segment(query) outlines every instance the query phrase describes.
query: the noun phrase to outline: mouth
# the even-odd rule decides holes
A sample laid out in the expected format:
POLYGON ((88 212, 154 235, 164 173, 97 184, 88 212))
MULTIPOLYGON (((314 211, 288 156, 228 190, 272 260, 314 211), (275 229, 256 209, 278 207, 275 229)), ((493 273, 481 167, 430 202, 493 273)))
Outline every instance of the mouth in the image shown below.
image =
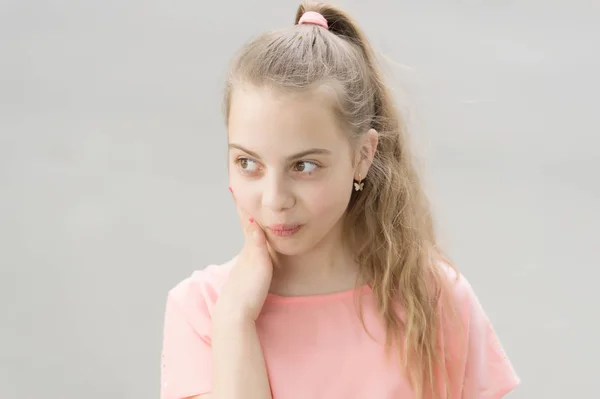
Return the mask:
POLYGON ((298 224, 278 224, 276 225, 270 225, 268 228, 271 233, 276 236, 281 237, 288 237, 292 236, 298 232, 302 226, 298 224))

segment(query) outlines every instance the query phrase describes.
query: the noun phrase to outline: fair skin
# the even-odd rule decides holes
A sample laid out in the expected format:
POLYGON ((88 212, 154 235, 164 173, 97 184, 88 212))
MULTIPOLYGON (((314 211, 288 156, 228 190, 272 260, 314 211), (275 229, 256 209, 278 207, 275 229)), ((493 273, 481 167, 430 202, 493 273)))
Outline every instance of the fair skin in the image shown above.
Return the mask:
POLYGON ((245 235, 245 244, 220 295, 213 317, 213 342, 214 388, 211 394, 194 397, 226 399, 248 398, 264 399, 271 398, 266 368, 255 324, 268 293, 285 296, 324 294, 350 289, 355 285, 358 267, 342 238, 342 220, 352 193, 354 180, 364 179, 370 167, 377 146, 378 134, 372 128, 356 143, 351 143, 335 116, 329 99, 318 92, 283 94, 266 89, 245 86, 237 88, 232 97, 229 125, 229 173, 232 192, 245 235))

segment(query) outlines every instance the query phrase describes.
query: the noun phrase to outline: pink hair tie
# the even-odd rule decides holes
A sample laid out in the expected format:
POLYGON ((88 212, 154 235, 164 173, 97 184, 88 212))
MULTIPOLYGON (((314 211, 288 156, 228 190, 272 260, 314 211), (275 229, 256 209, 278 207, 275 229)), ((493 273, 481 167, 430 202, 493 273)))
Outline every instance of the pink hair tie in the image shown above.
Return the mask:
POLYGON ((298 24, 312 24, 321 26, 325 28, 326 29, 328 29, 328 25, 327 21, 323 15, 317 12, 311 11, 306 11, 301 17, 298 22, 298 24))

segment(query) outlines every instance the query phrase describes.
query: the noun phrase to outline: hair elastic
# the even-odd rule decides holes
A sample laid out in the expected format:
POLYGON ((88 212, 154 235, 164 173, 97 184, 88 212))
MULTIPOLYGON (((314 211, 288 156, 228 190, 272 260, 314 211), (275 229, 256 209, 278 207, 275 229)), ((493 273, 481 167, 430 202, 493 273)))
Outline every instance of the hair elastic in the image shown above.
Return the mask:
POLYGON ((311 11, 306 11, 301 17, 298 22, 299 26, 301 24, 312 24, 321 26, 325 28, 326 29, 328 29, 328 23, 324 16, 321 14, 317 12, 311 11))

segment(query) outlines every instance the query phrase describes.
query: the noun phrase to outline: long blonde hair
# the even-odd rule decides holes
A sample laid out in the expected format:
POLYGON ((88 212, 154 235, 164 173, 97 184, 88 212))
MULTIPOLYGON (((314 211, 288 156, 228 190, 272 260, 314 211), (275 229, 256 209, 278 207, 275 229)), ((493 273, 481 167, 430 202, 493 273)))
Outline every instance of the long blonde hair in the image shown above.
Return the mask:
POLYGON ((234 60, 227 83, 224 101, 225 114, 228 120, 232 93, 236 84, 249 83, 258 87, 268 86, 283 91, 303 91, 326 87, 334 94, 337 115, 354 141, 373 127, 379 134, 378 147, 362 191, 353 193, 346 213, 347 233, 360 265, 360 281, 366 281, 371 287, 376 304, 385 322, 387 334, 386 347, 390 348, 395 341, 398 345, 404 370, 418 398, 444 394, 436 376, 439 371, 446 382, 448 377, 439 337, 441 328, 440 313, 446 302, 447 274, 437 266, 445 258, 437 247, 429 205, 409 150, 404 123, 396 108, 372 49, 360 28, 345 12, 333 6, 321 3, 304 2, 298 7, 294 25, 284 29, 265 33, 246 44, 234 60), (315 25, 297 24, 306 11, 315 11, 324 16, 328 23, 328 29, 315 25), (405 314, 401 317, 398 313, 398 303, 405 314))

